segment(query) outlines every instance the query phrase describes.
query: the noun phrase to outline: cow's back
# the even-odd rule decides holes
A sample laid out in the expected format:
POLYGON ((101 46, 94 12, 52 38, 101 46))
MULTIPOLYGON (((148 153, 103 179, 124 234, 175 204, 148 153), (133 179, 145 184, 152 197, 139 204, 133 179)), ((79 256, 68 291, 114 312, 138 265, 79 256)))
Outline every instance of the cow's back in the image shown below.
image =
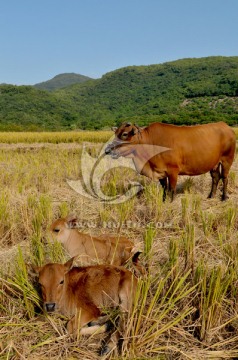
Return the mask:
POLYGON ((168 148, 168 151, 163 152, 150 159, 151 163, 157 165, 159 168, 169 166, 179 168, 179 174, 194 175, 205 173, 212 169, 214 167, 225 157, 232 163, 234 156, 236 141, 235 135, 233 131, 228 125, 222 122, 208 124, 189 126, 179 126, 157 123, 152 124, 146 128, 143 134, 145 143, 162 146, 168 148))
POLYGON ((74 296, 74 300, 79 302, 79 306, 83 302, 91 303, 95 305, 99 308, 114 306, 120 304, 120 291, 124 284, 129 287, 133 280, 133 276, 131 272, 125 268, 109 265, 96 265, 98 266, 76 267, 72 268, 67 275, 68 279, 67 295, 67 302, 70 302, 70 298, 74 296))
POLYGON ((180 147, 186 142, 190 144, 194 144, 198 146, 203 143, 207 144, 212 143, 214 144, 221 141, 224 139, 234 142, 235 138, 234 132, 226 123, 222 122, 218 122, 216 123, 211 123, 199 125, 185 126, 179 126, 170 124, 156 123, 150 124, 146 129, 145 139, 148 138, 148 143, 156 144, 162 146, 174 148, 180 147))
POLYGON ((132 242, 124 237, 115 237, 107 235, 100 235, 99 237, 95 237, 78 231, 74 229, 71 230, 72 235, 70 236, 68 241, 65 247, 71 256, 79 256, 79 260, 81 260, 84 264, 88 263, 89 264, 94 262, 101 263, 105 263, 112 264, 119 266, 126 262, 131 256, 131 252, 134 246, 132 242))

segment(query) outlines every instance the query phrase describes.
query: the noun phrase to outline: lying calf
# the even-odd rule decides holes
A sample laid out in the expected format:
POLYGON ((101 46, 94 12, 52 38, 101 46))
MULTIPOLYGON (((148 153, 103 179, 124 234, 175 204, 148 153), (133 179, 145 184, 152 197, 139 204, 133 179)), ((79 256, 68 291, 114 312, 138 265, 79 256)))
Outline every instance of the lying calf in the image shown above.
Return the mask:
POLYGON ((131 258, 136 270, 141 273, 145 272, 140 264, 139 266, 139 258, 140 252, 133 252, 134 245, 131 241, 124 237, 113 237, 108 235, 104 235, 99 237, 93 237, 87 234, 78 231, 77 227, 77 218, 68 216, 67 218, 61 218, 53 222, 49 229, 54 239, 60 242, 71 257, 79 256, 79 258, 83 265, 88 264, 92 264, 92 262, 117 265, 118 266, 123 265, 131 258))
MULTIPOLYGON (((34 267, 34 270, 38 273, 39 281, 42 291, 43 304, 44 308, 47 312, 58 312, 66 316, 70 319, 67 325, 67 329, 70 333, 74 334, 78 332, 83 335, 91 334, 98 330, 107 331, 107 323, 101 326, 103 313, 101 309, 119 307, 122 312, 129 312, 131 308, 136 289, 137 280, 130 271, 122 267, 118 267, 111 265, 97 265, 85 267, 71 267, 73 263, 73 259, 70 260, 64 264, 50 263, 42 267, 34 267)), ((112 347, 112 342, 110 338, 104 346, 102 353, 110 351, 112 347)), ((117 334, 117 341, 119 341, 119 334, 117 334)))

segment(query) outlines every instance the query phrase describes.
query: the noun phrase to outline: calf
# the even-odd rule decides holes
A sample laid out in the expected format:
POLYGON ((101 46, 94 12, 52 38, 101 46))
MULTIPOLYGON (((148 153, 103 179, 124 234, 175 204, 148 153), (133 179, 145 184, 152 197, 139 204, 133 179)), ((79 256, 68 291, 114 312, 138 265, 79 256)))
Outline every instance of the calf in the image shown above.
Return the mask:
POLYGON ((114 237, 107 235, 103 235, 99 237, 94 237, 78 231, 77 226, 77 218, 69 215, 68 217, 59 219, 53 222, 49 229, 54 239, 60 242, 71 257, 78 256, 83 265, 95 263, 112 264, 118 266, 123 265, 131 258, 137 272, 143 273, 143 268, 139 264, 139 258, 140 252, 133 252, 134 245, 131 241, 124 237, 114 237))
MULTIPOLYGON (((69 318, 67 329, 70 333, 74 334, 78 332, 83 335, 91 334, 99 329, 105 332, 107 329, 106 323, 101 327, 103 312, 102 308, 114 308, 119 307, 122 312, 129 312, 131 308, 135 294, 137 281, 130 271, 122 267, 118 267, 111 265, 97 265, 85 267, 72 267, 73 262, 73 258, 64 264, 52 263, 47 264, 41 267, 34 267, 39 277, 39 282, 42 291, 43 305, 44 309, 48 312, 58 312, 69 318)), ((104 348, 103 353, 111 349, 112 344, 108 342, 104 348)))

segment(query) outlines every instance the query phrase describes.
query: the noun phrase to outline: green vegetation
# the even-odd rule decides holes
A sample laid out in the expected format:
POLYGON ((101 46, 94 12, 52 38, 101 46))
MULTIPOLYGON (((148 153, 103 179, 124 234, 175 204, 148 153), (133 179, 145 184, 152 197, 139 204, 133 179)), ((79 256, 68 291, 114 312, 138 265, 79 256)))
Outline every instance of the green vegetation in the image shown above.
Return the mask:
POLYGON ((91 78, 88 77, 83 75, 72 73, 64 73, 56 76, 50 80, 36 84, 33 86, 35 87, 42 90, 46 90, 51 91, 69 86, 73 84, 82 83, 91 79, 91 78))
POLYGON ((55 95, 42 90, 38 90, 30 86, 22 86, 2 85, 0 88, 0 129, 3 130, 20 131, 27 130, 29 131, 49 129, 55 130, 58 128, 69 127, 72 116, 68 110, 67 103, 59 100, 55 95))
POLYGON ((76 84, 52 91, 44 91, 28 86, 0 85, 0 130, 47 130, 102 129, 125 120, 133 121, 141 125, 145 125, 155 121, 179 124, 190 124, 224 120, 231 125, 238 124, 238 57, 208 57, 196 59, 185 59, 157 65, 143 66, 132 66, 120 69, 106 74, 100 79, 87 81, 80 84, 76 84))

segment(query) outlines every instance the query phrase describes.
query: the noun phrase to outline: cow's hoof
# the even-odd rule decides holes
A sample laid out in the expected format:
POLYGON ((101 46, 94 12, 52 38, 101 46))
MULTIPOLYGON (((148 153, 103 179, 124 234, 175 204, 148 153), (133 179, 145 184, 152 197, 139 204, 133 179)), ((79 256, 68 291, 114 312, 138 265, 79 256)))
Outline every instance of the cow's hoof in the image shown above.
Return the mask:
POLYGON ((97 325, 99 324, 95 321, 91 321, 87 323, 88 328, 89 327, 92 327, 97 325))
POLYGON ((229 196, 225 195, 226 196, 222 195, 221 200, 224 201, 228 200, 229 198, 229 196))
POLYGON ((115 327, 115 326, 111 320, 109 320, 105 323, 106 327, 106 332, 112 331, 115 327))
POLYGON ((111 350, 111 349, 106 343, 104 346, 103 344, 99 350, 98 354, 101 356, 107 355, 111 350))

